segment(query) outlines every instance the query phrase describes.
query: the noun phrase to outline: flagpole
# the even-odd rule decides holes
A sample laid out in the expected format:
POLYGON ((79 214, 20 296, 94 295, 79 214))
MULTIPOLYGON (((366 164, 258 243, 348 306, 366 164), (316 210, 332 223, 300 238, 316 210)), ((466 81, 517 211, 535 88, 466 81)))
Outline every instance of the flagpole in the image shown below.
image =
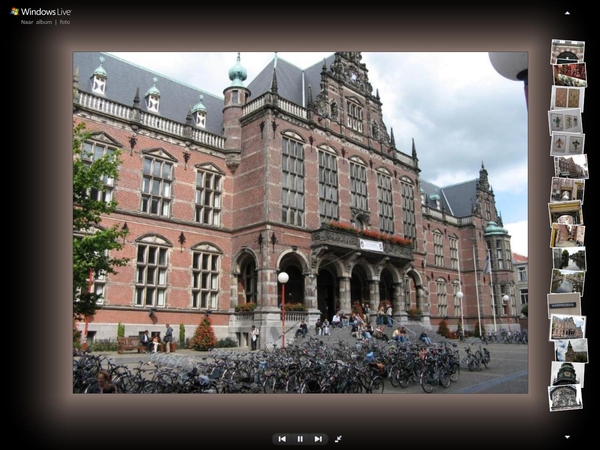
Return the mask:
POLYGON ((475 253, 475 246, 473 246, 473 257, 475 272, 476 293, 477 307, 478 318, 479 330, 479 334, 481 337, 481 320, 480 311, 479 298, 478 279, 477 268, 476 270, 477 261, 475 253))
POLYGON ((462 300, 464 295, 462 288, 461 276, 460 261, 460 250, 458 253, 458 266, 459 288, 459 297, 460 303, 461 325, 461 329, 464 336, 464 328, 465 326, 464 321, 463 308, 463 304, 462 300))
POLYGON ((492 293, 493 311, 494 331, 497 332, 496 318, 495 309, 495 295, 493 281, 491 262, 491 257, 490 252, 488 247, 487 252, 487 256, 490 266, 490 272, 489 270, 490 278, 490 284, 492 293))

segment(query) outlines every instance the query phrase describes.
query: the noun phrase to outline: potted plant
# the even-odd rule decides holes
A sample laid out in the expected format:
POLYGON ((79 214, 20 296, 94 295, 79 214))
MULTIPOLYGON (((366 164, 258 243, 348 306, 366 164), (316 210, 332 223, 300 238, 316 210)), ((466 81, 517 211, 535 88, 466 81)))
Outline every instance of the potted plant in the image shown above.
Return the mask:
POLYGON ((235 306, 235 312, 253 312, 257 306, 257 303, 253 302, 245 302, 247 303, 242 303, 235 306))
POLYGON ((422 316, 422 312, 420 309, 416 308, 411 308, 406 311, 409 317, 409 318, 413 318, 415 319, 420 318, 421 314, 422 316))

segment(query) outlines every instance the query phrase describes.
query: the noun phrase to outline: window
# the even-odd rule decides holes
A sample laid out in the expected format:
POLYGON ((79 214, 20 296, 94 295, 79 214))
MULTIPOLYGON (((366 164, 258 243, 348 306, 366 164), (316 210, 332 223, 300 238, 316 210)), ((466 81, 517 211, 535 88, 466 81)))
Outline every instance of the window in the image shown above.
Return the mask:
POLYGON ((528 303, 528 290, 526 289, 521 289, 520 292, 520 297, 521 305, 524 305, 528 303))
POLYGON ((192 284, 192 308, 209 309, 213 310, 218 308, 219 277, 220 269, 220 254, 217 249, 210 245, 206 244, 201 247, 193 251, 192 284))
POLYGON ((319 210, 321 223, 333 220, 338 220, 339 216, 338 191, 338 183, 337 160, 336 156, 328 151, 320 150, 318 155, 319 161, 319 210))
POLYGON ((364 211, 368 210, 367 188, 366 167, 356 159, 351 161, 350 166, 350 176, 351 206, 364 211))
POLYGON ((437 290, 438 306, 438 314, 440 317, 444 317, 448 315, 447 294, 447 287, 445 279, 439 279, 436 283, 437 290))
POLYGON ((257 301, 257 276, 256 265, 254 261, 249 261, 245 266, 242 274, 245 297, 247 303, 251 302, 256 303, 257 301))
POLYGON ((166 303, 167 273, 168 263, 168 248, 163 246, 140 243, 137 250, 136 287, 136 291, 135 306, 155 306, 164 307, 166 303))
POLYGON ((460 270, 460 268, 458 256, 458 238, 455 236, 450 236, 449 240, 450 250, 451 265, 451 269, 458 270, 460 270))
POLYGON ((440 266, 444 266, 444 259, 443 240, 443 236, 441 232, 436 230, 433 234, 434 245, 434 249, 435 265, 440 266))
MULTIPOLYGON (((117 149, 102 143, 90 141, 86 141, 83 145, 82 152, 82 160, 87 164, 91 164, 95 161, 99 160, 108 155, 113 155, 116 150, 117 149)), ((98 189, 92 188, 89 193, 91 199, 98 201, 109 202, 113 200, 114 179, 105 175, 103 179, 104 188, 100 190, 98 189)))
POLYGON ((380 231, 384 233, 393 234, 394 230, 393 199, 392 201, 392 178, 387 174, 381 172, 377 172, 378 202, 379 223, 380 231))
POLYGON ((517 272, 517 277, 519 282, 523 282, 527 281, 527 274, 526 267, 518 267, 517 272))
POLYGON ((401 179, 403 224, 404 237, 411 239, 413 242, 413 246, 416 246, 416 221, 414 201, 414 188, 411 182, 406 179, 401 179))
POLYGON ((282 221, 287 224, 302 226, 304 222, 304 163, 303 144, 284 136, 283 140, 282 157, 282 221))
POLYGON ((222 174, 207 170, 198 170, 196 177, 196 196, 195 201, 196 205, 195 214, 195 221, 202 224, 219 226, 221 221, 222 174))
POLYGON ((452 285, 454 304, 454 316, 457 317, 461 317, 461 299, 458 294, 461 290, 459 282, 453 282, 452 285))
POLYGON ((362 133, 363 131, 363 111, 362 107, 355 103, 348 100, 347 105, 347 126, 352 129, 358 131, 362 133))
POLYGON ((489 200, 486 200, 485 203, 485 219, 489 221, 490 219, 491 221, 491 204, 489 200))
POLYGON ((143 160, 142 204, 141 210, 146 213, 164 216, 170 216, 171 193, 173 164, 167 161, 147 156, 143 160))

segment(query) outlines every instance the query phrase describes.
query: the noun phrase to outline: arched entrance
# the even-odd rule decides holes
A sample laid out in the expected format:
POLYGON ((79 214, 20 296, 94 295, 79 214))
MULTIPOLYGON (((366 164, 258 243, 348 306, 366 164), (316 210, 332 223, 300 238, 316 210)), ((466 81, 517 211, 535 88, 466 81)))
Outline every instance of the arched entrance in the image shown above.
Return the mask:
MULTIPOLYGON (((286 258, 282 260, 280 267, 282 271, 287 273, 289 277, 289 281, 285 284, 285 304, 304 304, 304 277, 302 268, 299 262, 293 257, 286 258)), ((282 300, 281 297, 281 283, 278 283, 278 306, 280 309, 282 300)))
POLYGON ((322 270, 318 272, 317 281, 317 307, 321 313, 321 319, 327 318, 330 322, 337 308, 337 299, 338 285, 335 274, 329 270, 322 270))
POLYGON ((351 305, 358 301, 361 305, 366 303, 370 303, 369 290, 369 285, 367 273, 365 269, 359 265, 355 265, 352 271, 351 280, 351 305))
MULTIPOLYGON (((394 283, 392 273, 387 269, 383 269, 380 276, 379 289, 380 298, 379 299, 380 303, 385 301, 386 302, 392 302, 394 298, 394 283)), ((371 305, 376 308, 380 305, 371 305)))

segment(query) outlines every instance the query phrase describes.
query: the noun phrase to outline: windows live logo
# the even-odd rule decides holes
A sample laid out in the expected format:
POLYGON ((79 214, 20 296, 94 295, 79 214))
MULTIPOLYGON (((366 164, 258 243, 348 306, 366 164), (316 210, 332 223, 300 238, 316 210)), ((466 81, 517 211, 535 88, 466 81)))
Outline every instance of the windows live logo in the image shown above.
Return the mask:
POLYGON ((20 9, 12 7, 14 8, 11 8, 11 13, 9 14, 16 16, 20 15, 19 14, 19 10, 20 9))

